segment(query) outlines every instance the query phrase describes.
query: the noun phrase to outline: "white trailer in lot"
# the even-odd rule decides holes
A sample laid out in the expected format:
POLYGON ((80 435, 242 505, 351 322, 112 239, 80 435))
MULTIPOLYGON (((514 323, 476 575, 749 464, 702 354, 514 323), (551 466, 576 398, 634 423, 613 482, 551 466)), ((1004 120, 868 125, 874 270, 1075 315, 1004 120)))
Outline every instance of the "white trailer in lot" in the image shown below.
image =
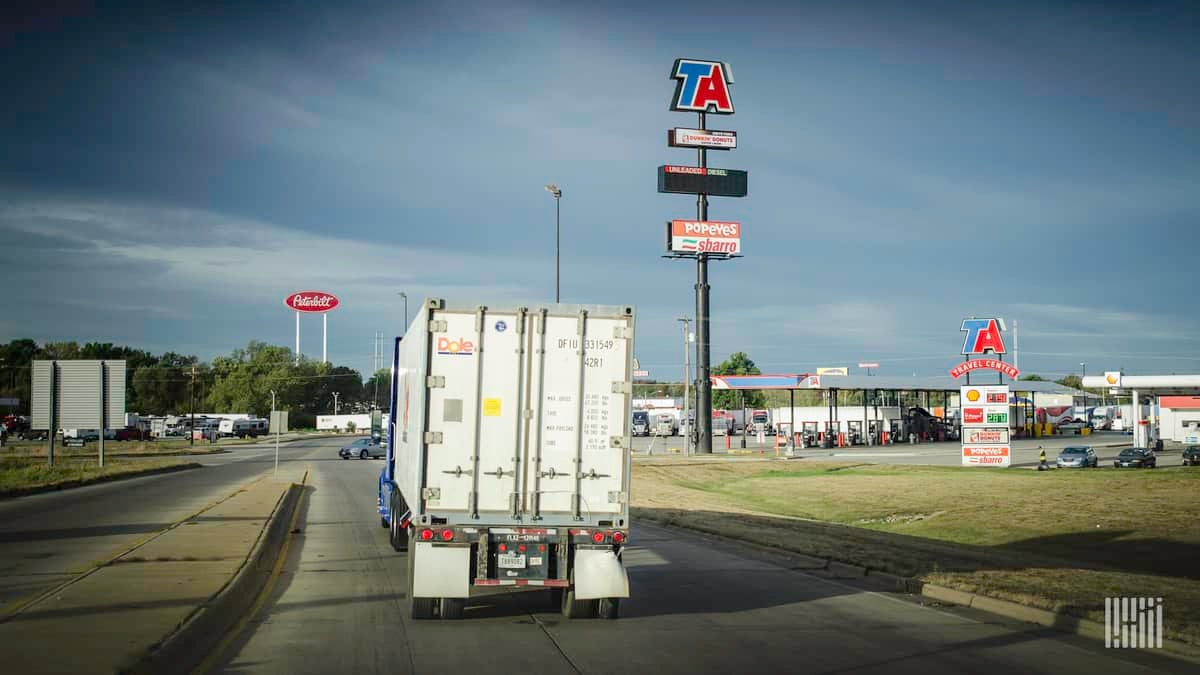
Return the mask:
POLYGON ((403 340, 396 339, 391 383, 392 420, 378 495, 379 514, 395 550, 408 552, 408 608, 414 619, 461 619, 468 597, 497 590, 552 589, 565 617, 616 617, 630 586, 620 558, 628 540, 634 309, 628 306, 557 305, 500 309, 426 299, 403 340))

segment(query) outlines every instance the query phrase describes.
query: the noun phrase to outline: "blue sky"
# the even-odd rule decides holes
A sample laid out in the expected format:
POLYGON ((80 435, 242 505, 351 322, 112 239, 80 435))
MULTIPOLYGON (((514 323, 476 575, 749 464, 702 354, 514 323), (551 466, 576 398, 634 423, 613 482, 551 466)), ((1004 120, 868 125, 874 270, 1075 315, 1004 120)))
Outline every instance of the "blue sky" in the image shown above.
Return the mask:
MULTIPOLYGON (((694 313, 694 264, 662 259, 664 220, 695 217, 694 197, 656 194, 655 167, 695 161, 694 152, 665 147, 666 128, 694 126, 695 115, 669 112, 676 57, 719 59, 733 66, 735 116, 710 117, 710 127, 739 131, 739 149, 710 155, 710 165, 749 170, 749 197, 711 200, 709 218, 743 222, 745 258, 711 265, 713 363, 745 350, 768 372, 793 372, 879 360, 882 374, 943 374, 959 357, 961 317, 997 315, 1020 323, 1021 370, 1051 375, 1116 368, 1144 372, 1200 372, 1195 264, 1200 245, 1200 9, 1190 3, 653 3, 257 3, 251 10, 182 3, 155 10, 87 9, 7 15, 0 43, 6 105, 0 108, 0 279, 13 294, 0 321, 0 339, 109 341, 211 357, 257 339, 291 345, 295 324, 281 300, 291 291, 316 288, 337 294, 344 304, 330 316, 330 360, 370 371, 374 332, 401 333, 403 306, 397 293, 502 304, 552 301, 554 203, 543 184, 562 187, 562 300, 638 306, 638 357, 654 377, 676 378, 683 368, 679 315, 694 313)), ((303 351, 319 357, 320 321, 304 322, 303 351)))

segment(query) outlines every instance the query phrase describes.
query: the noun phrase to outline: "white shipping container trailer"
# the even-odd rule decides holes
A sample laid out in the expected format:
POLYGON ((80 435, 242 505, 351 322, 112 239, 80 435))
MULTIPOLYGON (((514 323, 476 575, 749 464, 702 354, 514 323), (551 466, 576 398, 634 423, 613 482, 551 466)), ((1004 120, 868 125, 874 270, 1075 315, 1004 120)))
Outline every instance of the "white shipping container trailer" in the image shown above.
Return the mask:
POLYGON ((397 338, 392 369, 391 408, 395 413, 388 438, 387 461, 380 478, 379 511, 395 551, 407 551, 409 608, 413 619, 461 619, 467 597, 502 590, 550 589, 565 616, 615 618, 630 587, 621 559, 629 532, 632 363, 635 314, 631 306, 556 305, 500 309, 427 299, 402 340, 397 338))

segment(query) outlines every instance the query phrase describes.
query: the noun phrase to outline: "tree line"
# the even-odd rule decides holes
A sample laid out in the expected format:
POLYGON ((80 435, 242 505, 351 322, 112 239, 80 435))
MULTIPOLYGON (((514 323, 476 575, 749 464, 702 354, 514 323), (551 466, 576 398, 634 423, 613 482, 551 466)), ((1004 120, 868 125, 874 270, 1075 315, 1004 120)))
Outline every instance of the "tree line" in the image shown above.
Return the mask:
POLYGON ((289 411, 289 425, 298 428, 315 426, 315 415, 333 413, 334 392, 338 392, 339 413, 367 412, 375 406, 387 411, 390 371, 381 370, 365 381, 357 369, 323 363, 301 355, 299 360, 290 348, 256 341, 205 363, 195 356, 168 352, 160 354, 110 343, 48 342, 41 344, 25 337, 0 346, 0 398, 20 399, 14 413, 29 415, 31 392, 31 365, 34 360, 64 360, 85 359, 124 360, 126 364, 126 411, 149 415, 184 414, 191 412, 248 413, 265 418, 271 410, 271 390, 275 391, 277 409, 289 411))

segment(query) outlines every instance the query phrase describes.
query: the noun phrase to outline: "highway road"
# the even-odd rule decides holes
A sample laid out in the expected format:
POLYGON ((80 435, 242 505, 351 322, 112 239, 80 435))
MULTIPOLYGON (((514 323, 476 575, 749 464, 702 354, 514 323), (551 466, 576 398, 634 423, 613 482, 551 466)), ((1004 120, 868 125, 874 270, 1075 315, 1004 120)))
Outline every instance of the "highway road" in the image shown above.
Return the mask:
MULTIPOLYGON (((0 607, 11 609, 13 604, 57 585, 88 569, 92 564, 125 551, 147 537, 192 514, 273 467, 274 445, 268 444, 230 446, 230 453, 190 458, 203 464, 205 468, 124 480, 0 501, 0 607)), ((293 461, 318 449, 327 449, 339 439, 314 439, 280 445, 281 462, 293 461)))
POLYGON ((208 673, 441 673, 464 672, 600 673, 746 673, 769 672, 844 673, 1108 673, 1195 672, 1196 664, 1136 650, 1106 651, 1100 642, 1015 623, 970 610, 923 606, 911 596, 883 593, 797 571, 795 561, 671 530, 634 524, 632 545, 625 556, 634 596, 623 604, 621 620, 565 620, 550 608, 545 591, 471 599, 463 621, 411 621, 405 617, 405 556, 391 550, 375 509, 375 487, 381 461, 337 460, 330 449, 314 448, 293 458, 310 465, 309 484, 283 573, 262 608, 209 664, 208 673))

